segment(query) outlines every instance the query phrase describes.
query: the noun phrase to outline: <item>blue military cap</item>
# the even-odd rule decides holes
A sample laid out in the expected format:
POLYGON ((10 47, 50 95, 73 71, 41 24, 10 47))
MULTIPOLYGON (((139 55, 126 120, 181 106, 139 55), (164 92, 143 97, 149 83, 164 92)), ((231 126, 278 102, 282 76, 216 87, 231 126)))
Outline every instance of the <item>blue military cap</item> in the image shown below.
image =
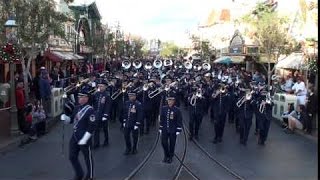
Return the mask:
POLYGON ((90 87, 88 86, 83 86, 80 90, 78 94, 78 96, 88 96, 86 97, 90 96, 90 92, 89 94, 90 90, 90 87))
POLYGON ((98 84, 108 85, 107 81, 103 79, 98 79, 97 81, 97 85, 98 84))
POLYGON ((169 100, 175 100, 175 94, 171 92, 169 94, 168 92, 166 99, 169 100))
POLYGON ((265 82, 263 81, 261 81, 257 84, 260 86, 265 86, 265 82))
POLYGON ((133 88, 129 88, 131 89, 128 89, 128 96, 136 96, 136 91, 135 93, 133 88))

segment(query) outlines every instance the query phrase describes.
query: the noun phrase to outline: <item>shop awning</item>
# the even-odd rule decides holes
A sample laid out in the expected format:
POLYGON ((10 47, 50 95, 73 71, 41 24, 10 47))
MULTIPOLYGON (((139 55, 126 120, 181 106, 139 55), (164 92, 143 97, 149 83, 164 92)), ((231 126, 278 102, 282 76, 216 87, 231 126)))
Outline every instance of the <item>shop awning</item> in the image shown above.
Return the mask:
POLYGON ((214 63, 226 64, 235 63, 240 63, 244 62, 244 56, 223 56, 219 58, 214 61, 214 63))
POLYGON ((305 57, 303 53, 292 53, 287 57, 282 60, 280 60, 276 65, 275 64, 276 68, 289 69, 303 69, 307 68, 305 66, 304 59, 305 57))
POLYGON ((85 58, 81 56, 73 53, 71 52, 55 51, 46 51, 44 55, 44 57, 45 57, 51 60, 51 61, 58 62, 65 60, 76 60, 83 59, 85 58))

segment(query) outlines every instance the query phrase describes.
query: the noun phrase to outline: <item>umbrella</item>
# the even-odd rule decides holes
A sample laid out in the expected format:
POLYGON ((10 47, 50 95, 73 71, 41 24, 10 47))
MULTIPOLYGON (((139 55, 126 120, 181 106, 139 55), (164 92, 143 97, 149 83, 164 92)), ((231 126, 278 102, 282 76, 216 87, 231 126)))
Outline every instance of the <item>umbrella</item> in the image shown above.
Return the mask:
POLYGON ((305 69, 304 56, 304 54, 302 53, 292 53, 287 57, 282 60, 281 60, 276 64, 276 68, 291 69, 305 69))
POLYGON ((232 59, 231 58, 227 56, 222 56, 224 57, 221 57, 215 60, 214 63, 228 64, 232 63, 232 59))

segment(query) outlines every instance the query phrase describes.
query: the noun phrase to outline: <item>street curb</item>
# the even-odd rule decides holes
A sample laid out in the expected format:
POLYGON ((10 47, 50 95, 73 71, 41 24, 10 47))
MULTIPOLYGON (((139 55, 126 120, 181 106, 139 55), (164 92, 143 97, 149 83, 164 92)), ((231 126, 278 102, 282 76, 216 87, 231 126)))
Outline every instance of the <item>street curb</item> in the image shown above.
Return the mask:
MULTIPOLYGON (((13 150, 19 146, 22 140, 26 138, 28 136, 26 135, 19 135, 21 136, 14 137, 10 140, 8 142, 1 144, 0 142, 0 154, 2 155, 7 153, 13 150)), ((59 119, 60 115, 54 118, 50 118, 47 122, 46 126, 47 128, 46 132, 49 133, 50 133, 51 129, 56 125, 59 119)))
MULTIPOLYGON (((297 129, 293 132, 296 132, 294 133, 304 137, 305 138, 309 139, 316 142, 317 144, 318 142, 318 136, 305 134, 302 130, 297 129)), ((273 121, 281 127, 282 124, 281 121, 275 118, 272 118, 273 121)))

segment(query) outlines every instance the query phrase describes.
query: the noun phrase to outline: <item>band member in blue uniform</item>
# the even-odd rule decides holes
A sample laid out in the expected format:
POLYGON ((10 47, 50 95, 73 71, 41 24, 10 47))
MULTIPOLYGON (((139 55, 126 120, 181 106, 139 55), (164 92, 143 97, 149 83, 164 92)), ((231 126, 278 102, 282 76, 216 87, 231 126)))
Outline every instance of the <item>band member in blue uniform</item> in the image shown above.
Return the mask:
POLYGON ((220 89, 215 92, 212 97, 214 102, 212 108, 213 106, 214 116, 215 116, 214 121, 215 136, 213 142, 214 144, 222 142, 222 137, 223 135, 226 118, 227 113, 229 110, 229 95, 224 84, 222 84, 221 86, 220 84, 220 89))
POLYGON ((266 91, 263 91, 259 94, 260 98, 259 110, 260 116, 259 133, 258 144, 261 145, 265 145, 265 141, 267 140, 268 132, 269 132, 270 124, 272 116, 272 108, 274 104, 272 103, 270 92, 266 91))
POLYGON ((62 114, 60 119, 66 123, 74 123, 72 136, 70 140, 69 149, 69 160, 70 160, 75 172, 75 176, 74 180, 82 180, 84 176, 84 173, 78 158, 80 150, 83 154, 87 169, 87 174, 85 178, 87 180, 93 179, 93 160, 91 150, 91 137, 94 131, 96 122, 95 120, 95 116, 93 107, 88 104, 89 96, 89 88, 83 87, 78 94, 78 101, 79 105, 73 110, 69 103, 65 103, 65 109, 73 113, 62 114))
POLYGON ((238 110, 238 114, 240 129, 240 144, 246 145, 248 137, 252 123, 252 119, 254 111, 255 102, 252 97, 252 92, 248 92, 238 100, 237 105, 239 112, 238 110))
POLYGON ((110 97, 107 93, 106 90, 107 86, 107 82, 106 81, 101 79, 97 81, 97 87, 98 87, 97 91, 94 95, 93 100, 93 106, 95 111, 96 123, 97 124, 96 129, 94 133, 94 143, 93 147, 94 149, 99 147, 100 145, 100 131, 102 127, 104 134, 104 144, 102 145, 107 146, 109 143, 109 127, 108 122, 110 119, 110 111, 111 101, 110 97))
POLYGON ((189 100, 190 104, 189 109, 189 117, 190 115, 189 126, 190 136, 189 138, 191 141, 194 136, 198 141, 198 137, 200 125, 203 117, 203 115, 206 109, 205 104, 205 100, 203 96, 203 93, 201 88, 196 88, 193 93, 189 96, 189 100))
POLYGON ((139 137, 139 127, 143 117, 143 113, 142 104, 138 101, 136 99, 136 93, 131 90, 128 92, 129 100, 125 102, 125 104, 123 108, 123 118, 124 136, 126 144, 126 150, 124 154, 126 155, 131 154, 129 153, 136 154, 137 152, 137 145, 139 137), (133 139, 133 143, 132 145, 131 138, 131 134, 133 139))
POLYGON ((174 94, 168 94, 167 98, 168 104, 168 105, 163 106, 161 109, 160 122, 159 131, 161 135, 161 138, 162 146, 164 150, 164 157, 163 162, 167 163, 171 163, 174 155, 176 140, 177 135, 181 134, 182 128, 182 117, 180 109, 174 105, 175 103, 175 98, 174 94))

